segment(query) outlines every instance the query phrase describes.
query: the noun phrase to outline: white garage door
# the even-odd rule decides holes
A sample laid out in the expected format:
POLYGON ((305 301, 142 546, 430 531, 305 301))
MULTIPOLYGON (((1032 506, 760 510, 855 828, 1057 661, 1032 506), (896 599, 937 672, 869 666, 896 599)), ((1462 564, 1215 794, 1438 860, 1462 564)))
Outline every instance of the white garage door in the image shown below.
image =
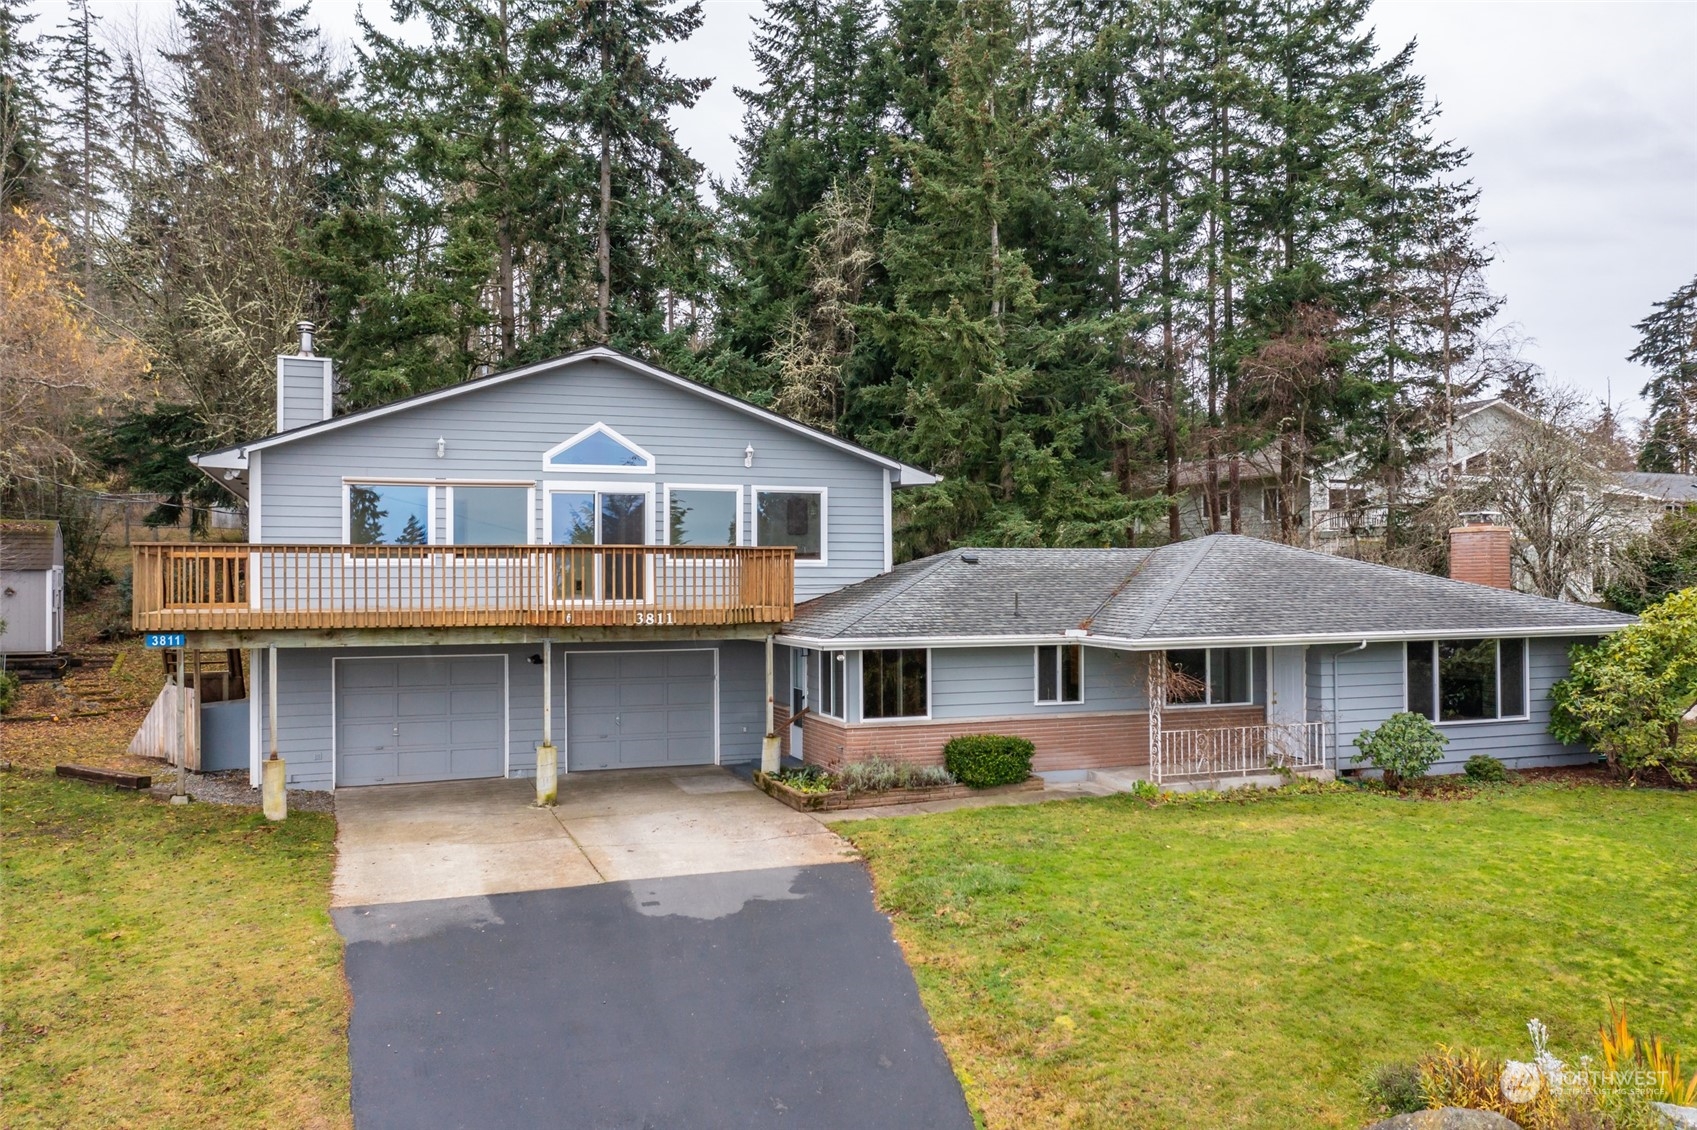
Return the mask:
POLYGON ((714 762, 715 676, 712 650, 572 653, 567 660, 567 758, 569 770, 710 764, 714 762))
POLYGON ((336 781, 338 786, 496 777, 505 774, 505 661, 500 655, 336 660, 336 781))

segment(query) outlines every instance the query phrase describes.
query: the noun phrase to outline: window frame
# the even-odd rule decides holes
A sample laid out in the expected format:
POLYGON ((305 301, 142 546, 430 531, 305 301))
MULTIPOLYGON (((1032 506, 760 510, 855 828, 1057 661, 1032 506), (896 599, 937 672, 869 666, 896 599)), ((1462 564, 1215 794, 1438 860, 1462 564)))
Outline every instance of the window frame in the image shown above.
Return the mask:
POLYGON ((1059 641, 1053 644, 1033 645, 1034 706, 1061 706, 1082 704, 1085 700, 1084 680, 1085 676, 1084 651, 1082 644, 1074 641, 1059 641), (1051 699, 1041 698, 1042 682, 1042 653, 1046 648, 1054 648, 1056 652, 1055 684, 1058 697, 1051 699), (1078 698, 1068 700, 1065 695, 1064 662, 1063 653, 1072 648, 1077 654, 1077 672, 1078 698))
POLYGON ((1498 715, 1493 718, 1442 720, 1438 718, 1429 719, 1433 725, 1441 727, 1491 725, 1507 722, 1529 721, 1531 717, 1530 647, 1531 639, 1527 637, 1458 637, 1454 639, 1408 639, 1401 642, 1403 693, 1403 711, 1417 713, 1410 706, 1409 645, 1425 643, 1431 649, 1433 713, 1441 715, 1442 689, 1442 674, 1437 648, 1440 643, 1468 640, 1488 640, 1496 644, 1495 678, 1498 715), (1502 642, 1504 638, 1520 640, 1521 644, 1521 694, 1520 713, 1503 714, 1502 642))
POLYGON ((1180 703, 1168 702, 1162 708, 1179 710, 1203 708, 1256 706, 1254 699, 1256 691, 1257 659, 1256 652, 1264 649, 1253 645, 1238 647, 1173 648, 1167 651, 1189 651, 1200 650, 1205 653, 1203 682, 1205 690, 1202 701, 1180 703), (1249 676, 1248 680, 1249 698, 1241 701, 1219 702, 1213 699, 1212 655, 1216 651, 1227 651, 1242 650, 1249 653, 1249 676))
POLYGON ((541 462, 544 472, 572 474, 655 474, 656 458, 648 451, 602 421, 598 421, 544 452, 541 462), (629 449, 643 460, 642 466, 592 464, 555 464, 553 458, 595 433, 600 433, 629 449))
MULTIPOLYGON (((536 516, 537 484, 533 481, 496 481, 455 480, 445 483, 445 503, 443 511, 443 545, 457 545, 454 517, 455 487, 525 489, 526 493, 525 541, 517 544, 532 546, 536 544, 536 516)), ((481 545, 485 543, 464 543, 481 545)))
POLYGON ((820 549, 818 558, 803 558, 798 555, 795 560, 796 568, 814 568, 827 566, 829 562, 829 509, 828 488, 822 486, 756 485, 750 487, 752 504, 748 524, 749 545, 758 547, 762 545, 759 538, 760 496, 764 493, 803 494, 815 494, 819 497, 820 549))
MULTIPOLYGON (((341 539, 343 547, 353 547, 357 545, 351 539, 351 487, 378 487, 389 486, 422 487, 426 490, 426 546, 440 545, 437 514, 437 488, 440 481, 373 476, 343 476, 341 483, 341 539)), ((397 543, 369 543, 369 544, 392 545, 397 543)))
MULTIPOLYGON (((704 483, 674 483, 668 482, 664 484, 662 510, 659 516, 663 540, 660 544, 671 545, 670 505, 673 491, 708 491, 735 494, 736 524, 735 539, 730 546, 739 547, 747 545, 743 492, 742 484, 704 483)), ((714 546, 705 546, 702 548, 725 548, 714 546)))
POLYGON ((816 652, 820 657, 820 688, 819 703, 813 712, 838 721, 847 722, 848 650, 823 650, 816 652), (837 713, 833 713, 829 708, 832 698, 831 673, 840 670, 842 674, 842 682, 836 700, 837 713))
POLYGON ((857 654, 860 673, 860 725, 879 725, 902 724, 932 720, 933 679, 932 648, 928 647, 862 648, 857 654), (865 712, 865 685, 866 671, 865 656, 868 651, 888 651, 904 652, 922 652, 925 657, 925 701, 924 714, 868 717, 865 712))

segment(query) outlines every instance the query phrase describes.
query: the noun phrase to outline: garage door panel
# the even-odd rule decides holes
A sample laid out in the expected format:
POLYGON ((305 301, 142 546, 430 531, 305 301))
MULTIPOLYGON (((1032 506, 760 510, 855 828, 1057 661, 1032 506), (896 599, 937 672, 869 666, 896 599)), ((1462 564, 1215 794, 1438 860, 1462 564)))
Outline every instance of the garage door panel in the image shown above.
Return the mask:
POLYGON ((337 781, 339 785, 414 782, 502 776, 505 770, 505 660, 496 656, 459 657, 407 657, 377 660, 343 660, 336 663, 337 781))
POLYGON ((574 653, 567 661, 567 757, 569 769, 628 768, 714 763, 715 657, 711 650, 655 650, 616 654, 574 653))

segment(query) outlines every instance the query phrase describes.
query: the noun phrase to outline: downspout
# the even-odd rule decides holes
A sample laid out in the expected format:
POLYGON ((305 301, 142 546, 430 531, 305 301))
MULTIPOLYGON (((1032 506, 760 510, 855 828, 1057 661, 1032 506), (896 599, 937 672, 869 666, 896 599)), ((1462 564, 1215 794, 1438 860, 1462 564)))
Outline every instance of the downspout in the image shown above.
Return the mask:
POLYGON ((1337 658, 1342 654, 1351 654, 1363 651, 1368 645, 1368 641, 1364 639, 1353 648, 1334 650, 1331 655, 1332 681, 1331 691, 1332 741, 1333 767, 1334 774, 1338 771, 1339 739, 1340 728, 1339 723, 1337 658))

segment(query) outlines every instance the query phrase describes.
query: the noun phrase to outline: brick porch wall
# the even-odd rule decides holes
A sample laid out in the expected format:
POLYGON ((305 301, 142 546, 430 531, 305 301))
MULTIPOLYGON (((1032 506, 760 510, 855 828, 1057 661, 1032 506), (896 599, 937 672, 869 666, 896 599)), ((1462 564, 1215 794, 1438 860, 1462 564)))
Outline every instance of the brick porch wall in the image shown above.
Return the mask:
MULTIPOLYGON (((1148 718, 1145 711, 1092 714, 1059 714, 961 720, 870 723, 851 726, 810 713, 801 720, 805 760, 830 768, 875 756, 921 764, 941 764, 946 741, 961 735, 988 733, 1026 737, 1037 746, 1032 768, 1037 771, 1121 768, 1148 764, 1148 718)), ((1252 724, 1265 720, 1261 706, 1169 710, 1163 719, 1166 727, 1191 729, 1252 724)), ((784 746, 787 754, 789 726, 784 725, 784 746)))

